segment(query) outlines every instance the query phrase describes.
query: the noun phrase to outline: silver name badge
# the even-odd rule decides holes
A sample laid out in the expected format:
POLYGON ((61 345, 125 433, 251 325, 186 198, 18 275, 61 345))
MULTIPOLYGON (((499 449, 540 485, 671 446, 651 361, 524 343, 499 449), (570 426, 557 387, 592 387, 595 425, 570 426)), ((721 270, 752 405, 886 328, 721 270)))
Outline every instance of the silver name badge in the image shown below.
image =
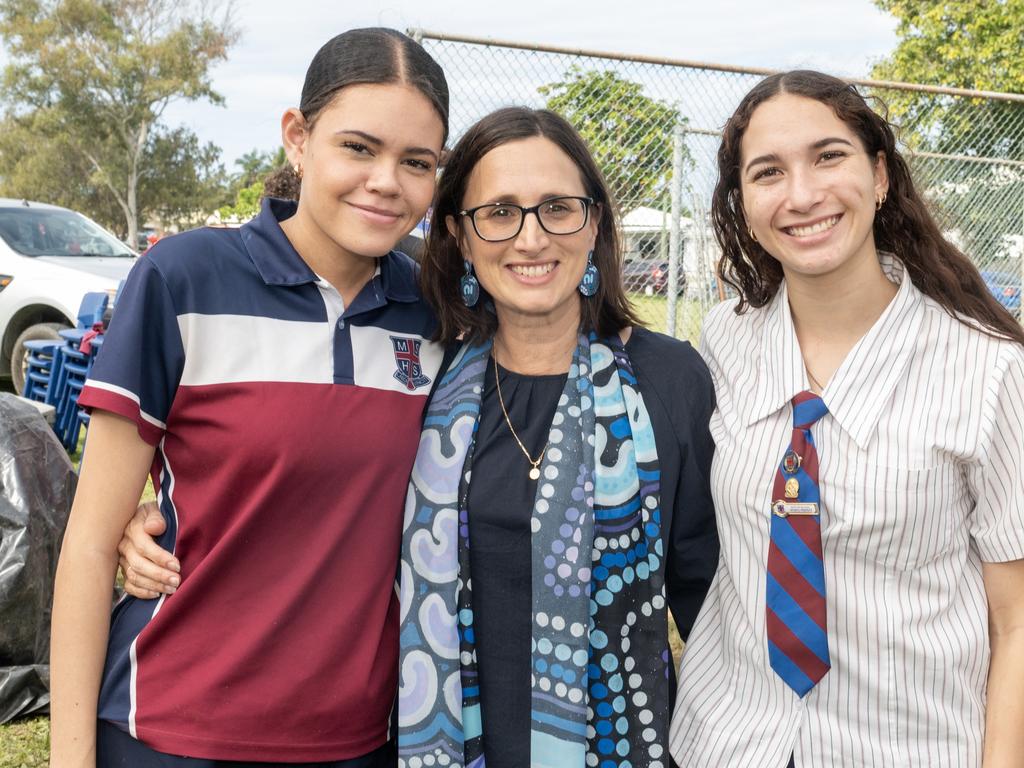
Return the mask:
POLYGON ((779 500, 772 503, 772 513, 780 517, 797 516, 815 516, 819 515, 818 504, 807 502, 787 502, 779 500))

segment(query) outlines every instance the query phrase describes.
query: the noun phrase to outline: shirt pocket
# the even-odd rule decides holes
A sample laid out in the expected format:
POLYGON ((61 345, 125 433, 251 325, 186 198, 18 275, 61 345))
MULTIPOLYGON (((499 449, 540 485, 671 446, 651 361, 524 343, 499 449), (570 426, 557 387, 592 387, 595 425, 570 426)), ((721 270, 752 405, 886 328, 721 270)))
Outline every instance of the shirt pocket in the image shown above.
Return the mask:
POLYGON ((907 468, 858 462, 848 467, 840 487, 829 490, 822 488, 822 497, 832 524, 826 528, 824 536, 831 544, 887 567, 902 570, 918 568, 940 557, 952 548, 955 522, 963 517, 964 482, 958 464, 948 463, 929 468, 907 468))

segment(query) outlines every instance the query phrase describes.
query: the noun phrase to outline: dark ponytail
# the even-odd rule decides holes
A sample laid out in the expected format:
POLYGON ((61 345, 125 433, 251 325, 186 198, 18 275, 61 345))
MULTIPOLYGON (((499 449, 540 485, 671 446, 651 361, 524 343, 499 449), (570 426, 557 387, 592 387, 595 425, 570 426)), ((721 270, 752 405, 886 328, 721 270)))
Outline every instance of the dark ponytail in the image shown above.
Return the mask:
POLYGON ((318 115, 332 100, 339 90, 350 85, 365 84, 404 83, 418 90, 431 102, 441 119, 444 129, 443 141, 447 141, 449 118, 449 91, 443 70, 421 45, 408 36, 390 28, 361 28, 347 31, 336 36, 321 47, 308 67, 302 91, 299 108, 310 127, 314 124, 318 115))

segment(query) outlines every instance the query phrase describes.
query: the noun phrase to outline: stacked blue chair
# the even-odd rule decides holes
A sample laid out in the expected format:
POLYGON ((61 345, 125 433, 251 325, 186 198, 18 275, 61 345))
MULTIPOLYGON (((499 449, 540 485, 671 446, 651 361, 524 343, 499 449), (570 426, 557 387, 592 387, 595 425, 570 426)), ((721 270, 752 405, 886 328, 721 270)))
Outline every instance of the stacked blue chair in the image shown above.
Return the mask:
POLYGON ((102 341, 102 335, 92 340, 92 348, 87 354, 80 351, 81 343, 86 334, 95 328, 101 328, 110 297, 104 292, 87 293, 79 309, 76 328, 59 331, 62 340, 29 341, 25 343, 29 353, 24 397, 52 404, 56 408, 55 431, 69 452, 75 449, 83 420, 77 406, 77 399, 102 341))
MULTIPOLYGON (((24 343, 28 352, 24 397, 56 406, 60 395, 59 383, 63 349, 67 340, 63 341, 51 340, 35 340, 24 343)), ((77 327, 70 332, 80 338, 98 322, 102 322, 109 300, 108 294, 101 292, 93 292, 85 295, 78 311, 77 327)))
POLYGON ((77 328, 60 332, 68 343, 62 348, 64 356, 60 381, 57 408, 57 419, 55 423, 55 430, 67 450, 74 451, 77 446, 82 425, 89 423, 82 410, 78 408, 78 397, 91 371, 92 365, 102 344, 103 336, 97 336, 91 340, 91 349, 87 352, 80 351, 82 336, 75 333, 77 328))
MULTIPOLYGON (((62 395, 65 399, 65 408, 67 412, 64 416, 62 438, 69 451, 73 451, 77 446, 79 434, 83 426, 88 429, 90 414, 77 406, 78 397, 90 372, 94 361, 104 341, 103 335, 96 335, 91 339, 89 352, 81 352, 81 342, 85 334, 81 335, 61 332, 61 335, 78 350, 80 355, 86 355, 86 361, 79 360, 68 369, 68 374, 63 381, 62 395)), ((108 303, 104 301, 101 306, 94 307, 93 323, 91 328, 101 330, 108 303)), ((125 280, 120 280, 112 303, 115 307, 125 285, 125 280)))
POLYGON ((76 328, 58 332, 66 342, 79 342, 86 333, 102 322, 109 303, 109 295, 102 292, 94 292, 85 294, 78 313, 76 328))
POLYGON ((55 400, 57 387, 55 385, 59 372, 62 359, 61 342, 53 340, 25 342, 29 352, 27 358, 27 368, 23 394, 25 398, 53 405, 55 400))

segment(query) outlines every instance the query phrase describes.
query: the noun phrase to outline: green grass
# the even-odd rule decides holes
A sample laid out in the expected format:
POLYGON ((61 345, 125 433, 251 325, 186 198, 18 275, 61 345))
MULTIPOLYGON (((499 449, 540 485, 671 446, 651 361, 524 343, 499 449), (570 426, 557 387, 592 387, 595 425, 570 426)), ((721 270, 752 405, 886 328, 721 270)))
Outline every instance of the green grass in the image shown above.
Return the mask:
MULTIPOLYGON (((637 292, 629 293, 629 298, 644 325, 649 329, 663 333, 667 333, 668 315, 667 297, 661 295, 647 295, 637 292)), ((680 296, 676 303, 675 320, 676 318, 675 337, 688 340, 696 346, 704 313, 699 302, 680 296)))
POLYGON ((684 644, 678 633, 675 623, 670 614, 669 627, 669 642, 676 670, 678 670, 684 644))
POLYGON ((48 762, 49 740, 49 719, 45 716, 28 718, 0 726, 0 768, 33 768, 46 766, 48 762))

